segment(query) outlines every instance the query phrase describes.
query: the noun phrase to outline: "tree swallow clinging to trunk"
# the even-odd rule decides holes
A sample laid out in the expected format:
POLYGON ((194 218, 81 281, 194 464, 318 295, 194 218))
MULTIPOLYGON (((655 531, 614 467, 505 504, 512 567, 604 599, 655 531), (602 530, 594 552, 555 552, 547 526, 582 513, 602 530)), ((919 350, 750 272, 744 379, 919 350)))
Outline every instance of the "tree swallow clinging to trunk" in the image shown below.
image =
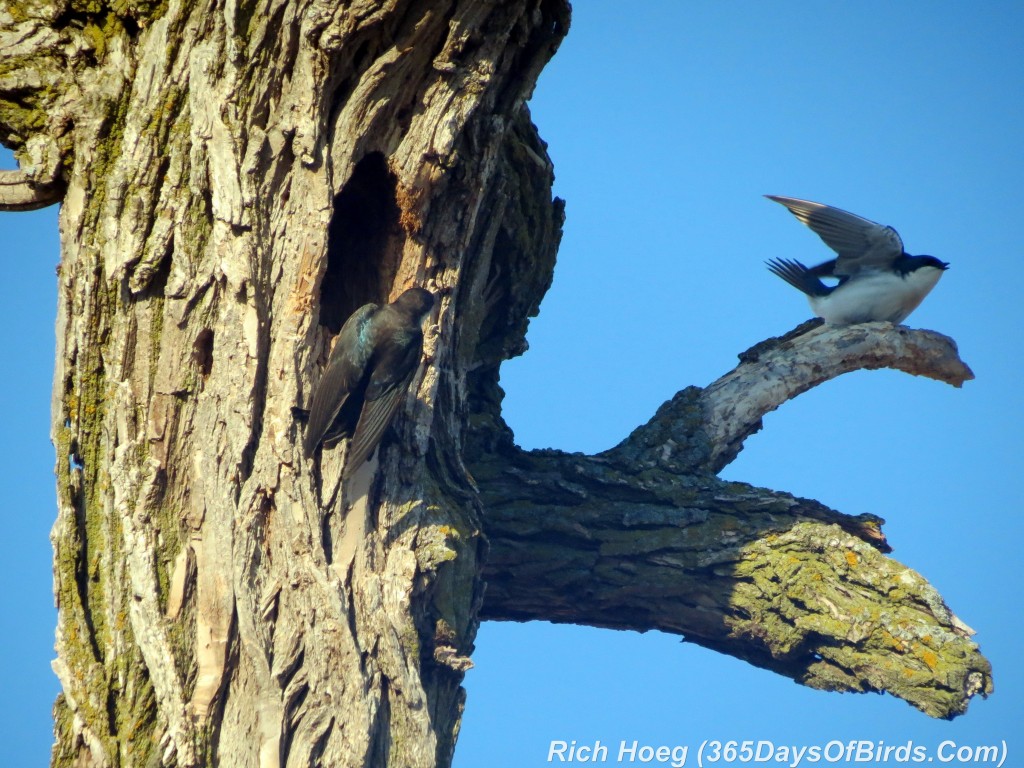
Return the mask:
POLYGON ((873 321, 900 323, 916 308, 936 284, 949 264, 929 255, 912 256, 906 253, 901 238, 894 229, 827 205, 794 198, 766 195, 770 199, 783 205, 838 254, 837 258, 809 268, 798 261, 779 258, 766 262, 770 271, 807 295, 812 310, 829 324, 842 325, 873 321), (835 277, 839 282, 834 286, 826 286, 820 277, 835 277))
POLYGON ((330 445, 345 437, 351 437, 343 477, 349 477, 373 453, 396 412, 418 367, 422 350, 422 320, 433 306, 434 296, 423 288, 415 287, 407 290, 393 302, 382 307, 370 302, 356 310, 343 325, 323 375, 315 391, 303 442, 304 453, 309 458, 321 443, 330 445))

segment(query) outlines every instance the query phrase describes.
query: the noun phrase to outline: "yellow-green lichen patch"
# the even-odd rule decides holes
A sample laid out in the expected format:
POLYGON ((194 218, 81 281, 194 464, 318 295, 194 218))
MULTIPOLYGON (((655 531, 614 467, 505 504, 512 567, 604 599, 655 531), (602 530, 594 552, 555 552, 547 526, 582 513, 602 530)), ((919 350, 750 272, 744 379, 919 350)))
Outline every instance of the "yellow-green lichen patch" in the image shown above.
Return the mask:
POLYGON ((94 17, 104 21, 108 18, 116 19, 121 23, 128 20, 143 27, 160 18, 167 11, 167 0, 70 0, 68 11, 75 16, 94 17))
POLYGON ((460 533, 450 525, 426 525, 417 533, 417 545, 416 552, 418 564, 421 571, 429 572, 435 570, 441 563, 453 561, 458 555, 457 549, 449 544, 457 544, 462 537, 460 533))
POLYGON ((29 103, 21 103, 0 97, 0 124, 7 128, 3 135, 5 143, 17 147, 31 135, 45 130, 48 125, 48 115, 42 106, 29 103))
POLYGON ((439 622, 450 628, 454 639, 448 644, 459 652, 470 645, 472 635, 475 631, 475 607, 464 597, 479 590, 479 560, 480 534, 472 525, 473 518, 470 508, 449 507, 450 502, 436 485, 428 483, 424 497, 424 518, 416 539, 416 553, 419 570, 430 578, 431 610, 435 625, 439 622))

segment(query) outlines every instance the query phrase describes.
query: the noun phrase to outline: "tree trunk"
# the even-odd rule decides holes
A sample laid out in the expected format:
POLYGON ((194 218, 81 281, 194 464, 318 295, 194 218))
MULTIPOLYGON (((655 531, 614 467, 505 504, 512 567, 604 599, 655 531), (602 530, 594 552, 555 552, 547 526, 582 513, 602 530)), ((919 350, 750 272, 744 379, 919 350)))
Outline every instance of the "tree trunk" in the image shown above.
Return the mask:
POLYGON ((442 766, 450 764, 464 700, 462 684, 479 618, 564 620, 642 629, 658 626, 821 687, 893 691, 935 716, 950 717, 992 686, 988 664, 928 583, 887 559, 877 521, 850 519, 807 501, 714 479, 768 410, 830 376, 861 367, 894 366, 957 383, 970 376, 948 341, 885 327, 855 330, 843 361, 829 359, 828 331, 810 330, 750 354, 736 371, 705 390, 685 390, 615 450, 594 458, 519 452, 500 416, 499 364, 524 350, 526 325, 549 285, 562 224, 562 202, 551 198, 552 167, 523 102, 569 26, 565 0, 415 0, 117 3, 41 0, 0 9, 0 139, 17 149, 20 171, 0 177, 0 207, 16 210, 63 201, 52 437, 57 450, 58 517, 53 532, 59 624, 56 766, 442 766), (388 301, 415 283, 439 296, 425 341, 425 362, 379 455, 339 489, 343 449, 303 458, 301 419, 340 325, 360 304, 388 301), (786 589, 784 547, 817 568, 831 590, 786 589), (859 612, 866 605, 898 605, 903 622, 895 635, 859 612), (765 354, 792 367, 791 388, 765 388, 765 354), (866 589, 877 574, 906 583, 902 590, 866 589), (494 586, 484 601, 483 573, 494 586))
POLYGON ((550 196, 551 168, 523 103, 566 29, 565 2, 324 2, 172 2, 132 5, 41 3, 23 13, 6 12, 3 49, 23 81, 3 118, 6 140, 16 146, 30 193, 58 188, 64 200, 53 434, 58 456, 59 515, 53 534, 59 607, 56 765, 444 765, 450 761, 465 693, 460 686, 474 638, 481 590, 479 503, 459 458, 465 368, 479 342, 466 315, 480 315, 494 244, 530 252, 548 281, 562 215, 550 196), (307 405, 333 335, 350 312, 367 301, 385 302, 415 282, 442 296, 426 343, 427 365, 397 426, 399 450, 386 447, 372 488, 364 471, 345 494, 353 509, 329 492, 338 457, 325 455, 321 474, 297 449, 302 427, 293 410, 307 405))

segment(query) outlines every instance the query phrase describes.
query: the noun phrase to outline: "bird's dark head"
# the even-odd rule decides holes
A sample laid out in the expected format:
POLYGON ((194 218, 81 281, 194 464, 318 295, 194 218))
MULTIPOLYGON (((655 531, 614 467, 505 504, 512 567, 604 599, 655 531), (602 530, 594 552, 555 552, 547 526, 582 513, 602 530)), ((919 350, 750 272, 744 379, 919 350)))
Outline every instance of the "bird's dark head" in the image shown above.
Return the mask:
POLYGON ((393 303, 394 307, 410 317, 417 318, 422 318, 433 306, 435 300, 433 294, 426 290, 420 287, 413 287, 402 293, 393 303))

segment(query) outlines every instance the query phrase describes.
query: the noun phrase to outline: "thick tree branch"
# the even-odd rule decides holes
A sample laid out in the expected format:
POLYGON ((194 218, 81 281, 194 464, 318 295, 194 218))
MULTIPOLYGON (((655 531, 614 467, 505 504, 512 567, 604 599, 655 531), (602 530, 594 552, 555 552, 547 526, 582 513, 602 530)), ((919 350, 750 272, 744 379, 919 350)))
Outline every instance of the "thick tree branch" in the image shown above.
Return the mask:
MULTIPOLYGON (((763 414, 814 386, 853 369, 888 367, 958 385, 974 376, 958 356, 951 338, 881 322, 835 329, 810 323, 743 353, 740 366, 705 389, 693 387, 680 391, 619 445, 596 456, 517 449, 499 419, 477 418, 492 438, 471 441, 472 472, 481 489, 491 553, 485 572, 488 584, 482 617, 499 620, 539 619, 635 630, 659 629, 772 670, 812 687, 842 691, 888 691, 934 717, 950 718, 964 712, 972 696, 992 691, 991 668, 969 636, 973 633, 949 611, 936 591, 918 574, 882 554, 890 551, 876 516, 847 516, 807 499, 719 479, 713 475, 737 455, 745 438, 759 429, 763 414)), ((486 379, 480 377, 478 403, 484 413, 498 398, 486 398, 486 379)))
POLYGON ((60 202, 63 197, 64 189, 56 184, 47 186, 37 185, 27 176, 19 170, 0 170, 0 211, 25 211, 39 209, 60 202))
POLYGON ((964 626, 948 609, 936 591, 920 575, 884 555, 879 519, 870 516, 848 517, 809 500, 711 477, 698 481, 661 468, 630 466, 610 459, 543 451, 515 451, 489 455, 471 466, 487 506, 486 529, 492 548, 485 571, 488 587, 481 615, 484 619, 521 621, 537 619, 641 631, 656 629, 682 635, 689 641, 738 657, 812 687, 838 691, 888 691, 934 717, 951 718, 964 712, 972 695, 992 692, 991 670, 964 626))

